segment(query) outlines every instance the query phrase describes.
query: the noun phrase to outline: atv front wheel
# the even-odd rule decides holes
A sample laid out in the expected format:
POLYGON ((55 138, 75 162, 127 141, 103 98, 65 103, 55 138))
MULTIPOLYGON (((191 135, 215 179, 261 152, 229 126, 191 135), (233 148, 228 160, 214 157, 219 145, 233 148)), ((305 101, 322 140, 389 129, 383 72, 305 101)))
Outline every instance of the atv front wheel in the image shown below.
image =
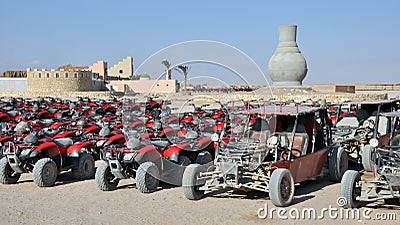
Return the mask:
POLYGON ((210 152, 206 151, 204 151, 199 153, 196 159, 196 163, 201 165, 206 164, 214 160, 213 159, 213 158, 210 152))
POLYGON ((143 162, 139 167, 136 173, 136 179, 135 177, 136 182, 136 186, 138 190, 139 190, 143 193, 147 193, 154 192, 157 188, 159 184, 159 172, 157 166, 152 162, 143 162))
POLYGON ((191 164, 185 169, 182 180, 182 185, 184 194, 187 199, 192 200, 197 200, 203 198, 204 194, 204 191, 198 190, 201 185, 200 180, 199 182, 198 177, 201 171, 201 166, 198 164, 191 164))
POLYGON ((183 155, 179 156, 178 164, 181 166, 187 166, 191 164, 191 160, 186 156, 183 155))
POLYGON ((103 161, 96 170, 95 177, 96 184, 99 189, 103 191, 111 191, 116 189, 119 182, 119 179, 115 177, 112 173, 108 163, 109 162, 103 161))
POLYGON ((21 175, 20 173, 16 173, 10 166, 6 157, 2 157, 0 161, 0 183, 5 184, 16 184, 19 179, 21 175))
POLYGON ((33 169, 33 180, 36 185, 40 187, 48 187, 53 186, 56 180, 58 172, 56 163, 51 159, 49 158, 43 158, 39 160, 38 160, 35 165, 33 169))
POLYGON ((344 148, 340 147, 334 147, 329 158, 328 166, 329 172, 329 176, 330 180, 337 182, 340 182, 345 172, 347 171, 348 167, 348 156, 344 148))
POLYGON ((294 179, 291 172, 287 169, 283 169, 281 168, 274 171, 273 172, 270 181, 269 195, 270 197, 271 202, 276 206, 283 207, 290 205, 293 199, 295 190, 294 179))
POLYGON ((83 153, 79 156, 78 161, 78 168, 74 169, 72 169, 72 174, 74 178, 74 179, 81 180, 88 179, 93 177, 95 172, 95 164, 92 155, 85 153, 83 153))
POLYGON ((359 203, 359 202, 356 198, 360 196, 361 194, 361 185, 359 184, 361 180, 361 177, 358 171, 352 170, 348 170, 344 175, 341 182, 340 193, 341 198, 345 199, 344 204, 340 206, 347 208, 354 208, 358 207, 359 203))

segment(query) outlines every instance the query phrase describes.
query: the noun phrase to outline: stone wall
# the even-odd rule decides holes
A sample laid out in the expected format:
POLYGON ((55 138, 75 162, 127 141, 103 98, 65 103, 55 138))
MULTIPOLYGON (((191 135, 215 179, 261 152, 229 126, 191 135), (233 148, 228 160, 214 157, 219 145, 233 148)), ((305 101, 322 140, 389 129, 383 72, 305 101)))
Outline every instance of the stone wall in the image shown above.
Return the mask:
POLYGON ((68 71, 60 70, 27 70, 27 90, 30 91, 55 92, 65 92, 88 91, 92 90, 92 71, 88 71, 66 70, 68 71))

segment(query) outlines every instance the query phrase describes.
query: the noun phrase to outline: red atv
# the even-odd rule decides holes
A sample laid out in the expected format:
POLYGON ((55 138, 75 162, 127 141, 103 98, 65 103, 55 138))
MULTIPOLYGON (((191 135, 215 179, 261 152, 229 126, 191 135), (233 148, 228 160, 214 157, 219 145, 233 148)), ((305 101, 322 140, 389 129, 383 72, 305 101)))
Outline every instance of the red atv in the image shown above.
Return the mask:
POLYGON ((94 174, 94 161, 93 156, 81 149, 76 149, 71 138, 50 139, 52 138, 39 138, 40 135, 34 133, 21 140, 14 140, 14 142, 7 142, 4 147, 4 156, 0 161, 0 182, 4 184, 11 184, 16 183, 19 179, 21 174, 31 172, 33 173, 33 182, 40 187, 46 187, 53 186, 56 180, 58 174, 62 171, 72 170, 72 174, 74 178, 79 180, 91 178, 94 174))

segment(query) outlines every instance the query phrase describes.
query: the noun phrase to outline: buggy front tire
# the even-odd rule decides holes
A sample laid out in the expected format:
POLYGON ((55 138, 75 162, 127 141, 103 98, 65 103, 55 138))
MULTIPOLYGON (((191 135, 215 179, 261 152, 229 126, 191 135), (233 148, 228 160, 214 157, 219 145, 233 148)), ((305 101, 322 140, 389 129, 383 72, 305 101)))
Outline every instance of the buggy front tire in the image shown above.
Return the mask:
POLYGON ((340 193, 340 197, 344 199, 344 204, 340 205, 344 208, 356 208, 360 205, 360 201, 355 198, 359 197, 361 194, 361 188, 360 184, 361 180, 361 177, 359 172, 354 170, 348 170, 344 175, 341 182, 340 193))
POLYGON ((369 145, 365 145, 362 152, 362 164, 365 171, 370 172, 372 171, 372 160, 371 162, 372 156, 372 147, 369 145))
POLYGON ((19 179, 21 175, 21 174, 14 171, 11 167, 6 157, 2 157, 0 161, 0 183, 5 184, 16 184, 19 179))
POLYGON ((344 148, 340 147, 334 147, 329 158, 328 166, 329 172, 329 179, 336 182, 340 182, 345 172, 347 171, 348 167, 348 156, 344 148))
POLYGON ((111 191, 116 190, 119 182, 119 179, 116 178, 111 171, 111 169, 107 161, 103 161, 96 170, 95 177, 96 184, 99 189, 103 191, 111 191))
POLYGON ((56 163, 51 159, 49 158, 43 158, 39 160, 38 160, 34 166, 33 171, 33 180, 36 185, 40 187, 49 187, 54 185, 57 177, 58 172, 56 163))
POLYGON ((204 197, 204 191, 198 190, 201 185, 198 178, 201 171, 201 166, 198 164, 190 164, 185 170, 183 174, 182 183, 183 191, 186 198, 190 200, 198 200, 204 197))
POLYGON ((287 206, 291 204, 294 197, 294 192, 295 188, 294 179, 291 172, 287 169, 284 169, 280 168, 273 171, 273 172, 271 177, 269 186, 270 186, 269 190, 269 194, 271 202, 276 206, 283 207, 287 206))
POLYGON ((158 188, 159 184, 159 180, 160 176, 159 175, 159 171, 155 163, 151 162, 143 162, 139 167, 136 173, 136 185, 137 189, 143 193, 149 193, 153 192, 158 188))

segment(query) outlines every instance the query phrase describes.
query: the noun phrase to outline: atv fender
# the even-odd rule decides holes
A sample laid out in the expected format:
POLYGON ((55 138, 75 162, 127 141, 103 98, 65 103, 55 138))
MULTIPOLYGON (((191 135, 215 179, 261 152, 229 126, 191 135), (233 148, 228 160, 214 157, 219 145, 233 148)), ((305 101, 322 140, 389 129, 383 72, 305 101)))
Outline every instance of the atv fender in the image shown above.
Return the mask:
POLYGON ((136 157, 135 155, 135 161, 139 163, 139 164, 145 162, 149 161, 153 162, 162 158, 160 154, 157 150, 153 145, 148 145, 138 150, 136 157))
POLYGON ((90 149, 95 147, 93 142, 89 141, 84 141, 86 142, 80 142, 72 145, 67 148, 67 155, 70 157, 79 157, 79 153, 82 152, 82 149, 90 149))
MULTIPOLYGON (((46 142, 34 148, 34 151, 42 152, 46 151, 51 159, 52 158, 53 158, 60 154, 60 152, 57 145, 53 142, 46 142)), ((32 152, 31 154, 33 154, 32 152)))

